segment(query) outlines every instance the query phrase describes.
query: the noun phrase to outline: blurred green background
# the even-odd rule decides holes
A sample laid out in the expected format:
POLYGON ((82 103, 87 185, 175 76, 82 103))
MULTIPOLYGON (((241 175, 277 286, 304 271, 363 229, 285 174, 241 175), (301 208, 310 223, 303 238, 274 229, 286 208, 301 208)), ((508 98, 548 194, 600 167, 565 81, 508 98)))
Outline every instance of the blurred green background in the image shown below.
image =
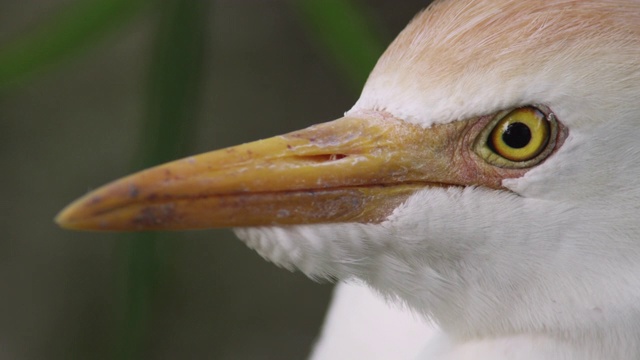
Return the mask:
POLYGON ((227 230, 136 234, 77 233, 58 229, 51 220, 64 205, 89 190, 138 169, 180 157, 275 135, 339 117, 354 103, 368 73, 382 50, 428 0, 162 0, 0 0, 0 216, 0 359, 301 359, 308 353, 319 331, 333 286, 315 283, 300 274, 279 269, 249 250, 227 230))

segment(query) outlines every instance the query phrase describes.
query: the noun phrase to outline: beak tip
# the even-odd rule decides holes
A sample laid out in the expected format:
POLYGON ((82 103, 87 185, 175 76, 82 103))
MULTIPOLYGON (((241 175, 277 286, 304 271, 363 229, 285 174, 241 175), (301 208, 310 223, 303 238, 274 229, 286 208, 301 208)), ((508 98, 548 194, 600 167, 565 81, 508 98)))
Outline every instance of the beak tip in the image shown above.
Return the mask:
POLYGON ((56 224, 60 227, 65 228, 66 222, 64 218, 61 213, 58 213, 54 218, 53 220, 55 224, 56 224))
POLYGON ((90 224, 87 211, 83 211, 86 207, 86 203, 85 198, 81 198, 69 204, 56 214, 54 221, 60 228, 71 230, 91 230, 93 229, 90 224))
POLYGON ((74 225, 74 221, 73 210, 70 204, 61 210, 54 218, 54 222, 60 227, 64 229, 78 229, 74 225))

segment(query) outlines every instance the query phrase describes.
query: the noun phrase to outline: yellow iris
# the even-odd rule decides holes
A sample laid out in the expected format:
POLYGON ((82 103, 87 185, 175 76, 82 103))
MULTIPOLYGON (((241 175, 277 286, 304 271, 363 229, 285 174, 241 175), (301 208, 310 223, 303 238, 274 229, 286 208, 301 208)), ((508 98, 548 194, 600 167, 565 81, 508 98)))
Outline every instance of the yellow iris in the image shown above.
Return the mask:
POLYGON ((508 160, 516 162, 521 162, 531 160, 540 154, 548 144, 550 136, 550 126, 545 114, 535 107, 523 107, 514 110, 508 114, 497 123, 491 132, 488 138, 488 145, 496 154, 508 160))

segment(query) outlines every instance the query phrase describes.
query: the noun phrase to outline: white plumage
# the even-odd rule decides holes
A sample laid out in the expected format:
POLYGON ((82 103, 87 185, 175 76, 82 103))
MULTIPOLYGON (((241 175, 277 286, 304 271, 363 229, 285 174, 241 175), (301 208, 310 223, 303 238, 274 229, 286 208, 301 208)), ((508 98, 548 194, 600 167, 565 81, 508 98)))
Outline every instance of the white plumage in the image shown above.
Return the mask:
POLYGON ((640 360, 640 48, 640 1, 595 0, 469 1, 436 1, 401 33, 376 65, 356 105, 341 120, 280 137, 207 154, 166 165, 124 179, 86 196, 62 212, 57 221, 71 228, 114 229, 183 228, 218 226, 248 226, 236 229, 236 234, 265 258, 285 268, 301 270, 310 277, 343 281, 312 359, 527 359, 640 360), (543 117, 541 134, 530 128, 523 145, 496 130, 504 119, 510 116, 543 117), (540 134, 544 136, 540 149, 522 161, 499 154, 495 140, 523 150, 540 134))
POLYGON ((439 333, 436 327, 424 318, 397 303, 385 301, 381 296, 375 293, 365 284, 353 282, 347 283, 343 282, 336 286, 330 308, 325 320, 321 335, 315 345, 310 360, 337 359, 416 359, 426 348, 428 343, 434 339, 439 333))

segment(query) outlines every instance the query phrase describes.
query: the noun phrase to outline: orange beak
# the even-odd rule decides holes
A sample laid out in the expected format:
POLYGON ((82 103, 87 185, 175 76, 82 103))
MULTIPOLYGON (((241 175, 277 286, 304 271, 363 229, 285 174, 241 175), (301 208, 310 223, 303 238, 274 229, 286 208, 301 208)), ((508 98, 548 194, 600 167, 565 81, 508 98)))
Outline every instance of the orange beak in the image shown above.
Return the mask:
POLYGON ((55 219, 64 228, 90 230, 170 230, 249 226, 351 222, 372 223, 381 222, 399 205, 416 191, 428 186, 456 183, 456 172, 451 170, 450 157, 441 155, 452 150, 451 134, 458 130, 453 126, 426 129, 373 111, 360 118, 347 117, 288 134, 178 160, 130 175, 89 193, 66 207, 55 219))

